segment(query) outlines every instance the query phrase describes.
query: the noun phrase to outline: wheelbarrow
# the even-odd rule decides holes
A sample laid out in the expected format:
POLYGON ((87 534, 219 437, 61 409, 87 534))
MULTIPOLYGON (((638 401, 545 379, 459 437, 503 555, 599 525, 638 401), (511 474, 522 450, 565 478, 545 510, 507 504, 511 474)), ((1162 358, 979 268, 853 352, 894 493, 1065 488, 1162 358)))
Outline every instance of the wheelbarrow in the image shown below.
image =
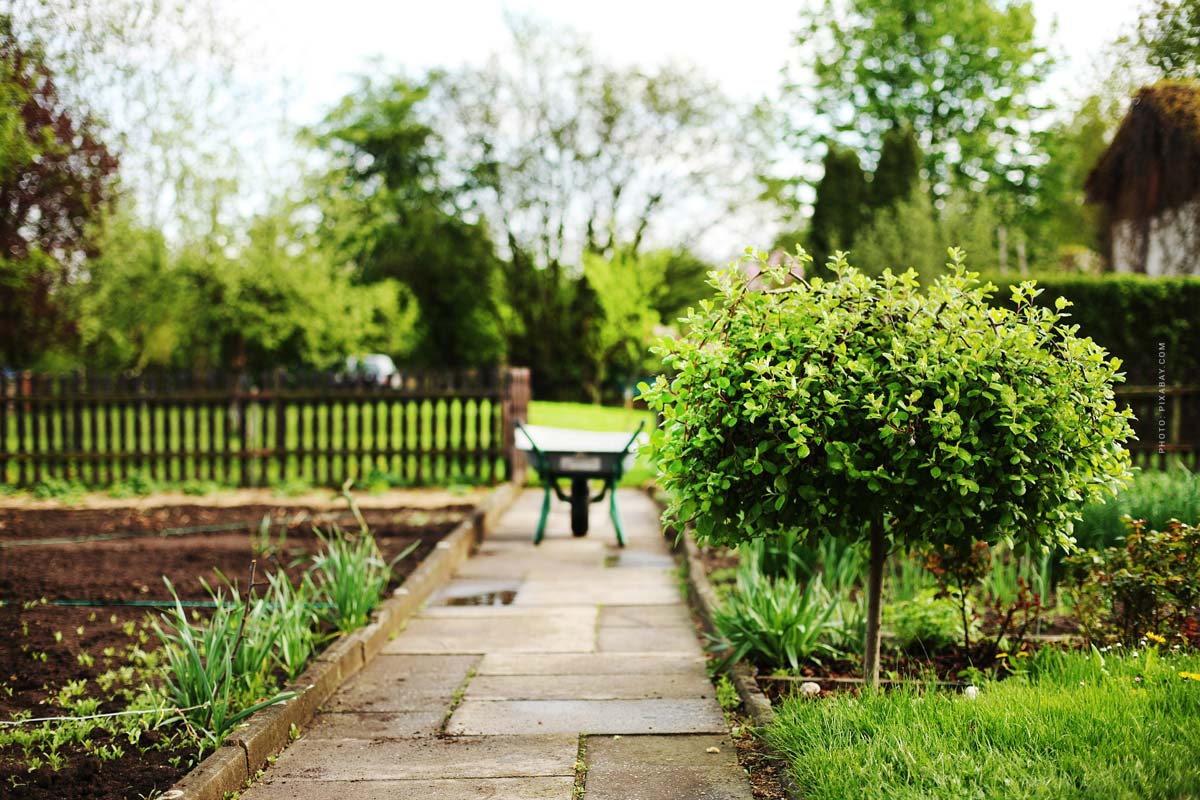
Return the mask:
POLYGON ((525 425, 518 421, 515 439, 516 447, 528 453, 543 483, 545 492, 534 543, 538 544, 543 540, 553 492, 562 501, 571 504, 571 533, 576 537, 585 536, 588 532, 590 504, 609 498, 610 513, 619 546, 625 546, 616 503, 616 486, 625 473, 633 464, 638 446, 644 442, 644 420, 633 434, 604 432, 525 425), (591 496, 591 480, 603 480, 603 486, 598 495, 591 496), (565 493, 560 484, 561 479, 570 480, 570 494, 565 493))

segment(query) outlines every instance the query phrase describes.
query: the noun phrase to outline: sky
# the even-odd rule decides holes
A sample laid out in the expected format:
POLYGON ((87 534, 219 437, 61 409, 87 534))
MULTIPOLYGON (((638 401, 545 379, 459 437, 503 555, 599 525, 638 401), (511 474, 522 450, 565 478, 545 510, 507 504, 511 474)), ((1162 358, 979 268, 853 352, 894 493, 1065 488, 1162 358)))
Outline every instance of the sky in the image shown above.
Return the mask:
MULTIPOLYGON (((257 53, 267 72, 287 79, 290 91, 288 118, 301 123, 312 121, 353 86, 353 77, 367 70, 373 57, 380 57, 384 66, 417 72, 430 67, 480 62, 506 44, 505 14, 532 14, 548 22, 572 27, 588 36, 600 53, 619 64, 658 64, 668 60, 690 63, 718 82, 730 96, 752 101, 778 87, 781 68, 790 56, 800 1, 794 0, 740 0, 734 3, 705 0, 606 0, 602 3, 556 0, 340 0, 259 0, 236 5, 252 52, 257 53)), ((1097 49, 1136 19, 1136 0, 1033 0, 1041 37, 1059 51, 1063 61, 1051 89, 1069 95, 1097 49)))

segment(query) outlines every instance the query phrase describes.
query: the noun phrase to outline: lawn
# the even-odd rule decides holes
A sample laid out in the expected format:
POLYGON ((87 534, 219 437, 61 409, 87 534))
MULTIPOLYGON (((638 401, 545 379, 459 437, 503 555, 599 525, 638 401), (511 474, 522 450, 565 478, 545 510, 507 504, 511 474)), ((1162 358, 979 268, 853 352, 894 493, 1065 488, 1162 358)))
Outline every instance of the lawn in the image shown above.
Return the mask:
POLYGON ((859 797, 924 798, 1181 798, 1200 796, 1200 655, 1162 655, 1153 647, 1122 656, 1112 652, 1068 653, 1046 648, 1026 660, 1018 675, 999 682, 983 683, 974 701, 958 693, 922 692, 912 687, 816 700, 797 698, 783 702, 765 738, 786 757, 805 800, 859 797))

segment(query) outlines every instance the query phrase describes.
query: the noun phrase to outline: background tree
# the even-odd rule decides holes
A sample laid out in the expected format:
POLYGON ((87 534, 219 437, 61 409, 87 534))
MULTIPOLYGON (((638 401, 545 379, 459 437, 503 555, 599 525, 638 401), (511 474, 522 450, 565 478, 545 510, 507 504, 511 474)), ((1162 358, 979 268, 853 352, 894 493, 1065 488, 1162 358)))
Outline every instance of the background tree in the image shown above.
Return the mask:
POLYGON ((755 204, 756 153, 744 131, 754 121, 710 83, 689 70, 668 66, 651 70, 610 66, 599 59, 583 39, 569 31, 547 29, 525 18, 512 19, 513 52, 493 58, 485 67, 460 69, 430 88, 436 123, 447 156, 441 168, 449 180, 468 189, 462 209, 479 213, 494 233, 505 261, 504 284, 511 317, 506 322, 510 358, 532 366, 537 396, 568 398, 595 377, 579 374, 588 360, 586 325, 601 311, 589 299, 595 290, 581 284, 583 254, 639 253, 648 248, 694 249, 712 227, 755 204))
POLYGON ((1084 185, 1087 177, 1107 147, 1111 134, 1124 112, 1125 103, 1110 101, 1099 95, 1092 95, 1085 99, 1073 115, 1051 127, 1044 138, 1047 163, 1038 170, 1039 188, 1029 215, 1037 239, 1034 243, 1035 251, 1042 254, 1042 262, 1055 262, 1073 247, 1083 247, 1097 254, 1105 251, 1102 240, 1104 224, 1102 207, 1085 204, 1084 185))
POLYGON ((47 358, 50 351, 71 345, 75 334, 74 313, 68 304, 70 283, 75 280, 85 259, 95 251, 91 227, 100 219, 110 197, 118 161, 96 135, 91 119, 68 108, 59 97, 54 78, 36 45, 23 46, 13 36, 8 18, 0 18, 0 289, 0 358, 10 366, 30 367, 47 358))
POLYGON ((824 173, 817 187, 809 233, 809 245, 816 264, 821 265, 836 251, 849 249, 850 245, 865 220, 868 191, 866 178, 857 153, 853 150, 830 143, 823 161, 824 173))
POLYGON ((896 126, 912 126, 924 155, 923 167, 936 197, 945 194, 952 184, 1024 192, 1028 174, 1037 158, 1029 149, 1030 117, 1039 108, 1033 96, 1052 62, 1035 40, 1033 7, 1029 1, 953 0, 935 4, 917 0, 824 0, 806 11, 797 39, 807 69, 789 85, 790 96, 812 105, 839 142, 877 152, 883 133, 896 126))
POLYGON ((878 165, 872 175, 867 201, 872 210, 885 209, 910 198, 922 186, 920 173, 922 154, 915 134, 909 126, 892 128, 883 135, 878 165))
POLYGON ((0 13, 10 16, 17 41, 40 43, 66 105, 90 116, 110 150, 119 156, 122 164, 121 187, 134 198, 137 216, 173 237, 194 238, 247 222, 250 214, 238 192, 241 182, 257 179, 263 185, 278 184, 282 176, 259 173, 263 161, 254 150, 276 133, 266 121, 276 88, 251 79, 258 56, 244 44, 238 23, 230 17, 227 0, 0 0, 0 13))
POLYGON ((663 414, 664 424, 655 434, 654 449, 674 517, 693 525, 700 540, 722 545, 794 531, 870 542, 865 678, 877 684, 882 575, 887 554, 892 547, 923 542, 968 551, 979 541, 1069 547, 1073 520, 1084 500, 1113 492, 1129 477, 1129 455, 1120 445, 1132 436, 1129 410, 1117 411, 1112 388, 1119 364, 1090 339, 1077 337, 1055 312, 1032 303, 1037 291, 1031 283, 1012 288, 1014 309, 998 308, 990 299, 992 287, 979 285, 952 250, 952 271, 922 291, 913 272, 872 279, 839 263, 839 280, 814 283, 789 279, 788 266, 770 267, 762 253, 757 258, 773 291, 753 291, 737 269, 721 274, 715 301, 692 317, 689 336, 664 342, 661 351, 674 378, 659 377, 646 399, 663 414))
POLYGON ((455 367, 494 365, 504 359, 506 349, 500 304, 500 264, 486 224, 468 221, 456 206, 463 187, 444 186, 440 166, 439 137, 421 109, 429 95, 429 87, 398 80, 380 83, 365 82, 359 90, 344 99, 311 138, 333 158, 331 168, 316 184, 325 230, 355 267, 358 281, 368 285, 391 278, 408 286, 421 308, 419 342, 411 356, 425 365, 455 367))
POLYGON ((636 380, 657 372, 660 365, 650 352, 655 338, 668 329, 692 305, 707 292, 708 265, 689 253, 666 250, 658 250, 637 254, 625 249, 610 257, 588 252, 584 256, 584 279, 595 294, 600 314, 595 320, 594 350, 588 355, 595 361, 595 385, 588 388, 591 399, 599 401, 603 392, 613 396, 632 386, 636 380))
POLYGON ((168 248, 160 233, 126 217, 117 219, 106 231, 106 254, 92 262, 90 281, 81 289, 82 341, 90 366, 114 370, 166 367, 187 370, 266 370, 278 368, 337 368, 348 355, 382 350, 402 356, 415 345, 418 306, 406 288, 392 280, 362 286, 354 283, 335 255, 300 226, 286 208, 279 208, 254 220, 244 245, 236 250, 214 249, 205 237, 168 248))
POLYGON ((1155 0, 1145 11, 1138 22, 1137 40, 1145 54, 1147 62, 1165 78, 1200 78, 1200 0, 1155 0))
POLYGON ((943 271, 944 257, 938 221, 929 194, 918 187, 906 197, 874 213, 870 222, 855 233, 852 246, 848 248, 854 261, 868 275, 879 276, 886 270, 901 271, 911 268, 917 272, 923 282, 928 282, 943 271))

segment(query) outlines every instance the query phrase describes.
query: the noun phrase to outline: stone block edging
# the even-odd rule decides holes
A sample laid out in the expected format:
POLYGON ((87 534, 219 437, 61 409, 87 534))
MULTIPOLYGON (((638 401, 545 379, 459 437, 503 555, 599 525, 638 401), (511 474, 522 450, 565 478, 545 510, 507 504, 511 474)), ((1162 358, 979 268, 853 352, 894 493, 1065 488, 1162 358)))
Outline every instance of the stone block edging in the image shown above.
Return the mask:
POLYGON ((515 502, 522 488, 513 483, 505 483, 495 489, 464 521, 444 537, 397 589, 372 613, 372 621, 366 626, 338 638, 312 661, 298 679, 284 689, 299 692, 297 697, 259 711, 226 738, 224 743, 160 797, 164 800, 223 800, 226 794, 243 790, 248 780, 289 744, 293 728, 303 728, 339 687, 373 659, 435 591, 445 584, 500 516, 515 502))

